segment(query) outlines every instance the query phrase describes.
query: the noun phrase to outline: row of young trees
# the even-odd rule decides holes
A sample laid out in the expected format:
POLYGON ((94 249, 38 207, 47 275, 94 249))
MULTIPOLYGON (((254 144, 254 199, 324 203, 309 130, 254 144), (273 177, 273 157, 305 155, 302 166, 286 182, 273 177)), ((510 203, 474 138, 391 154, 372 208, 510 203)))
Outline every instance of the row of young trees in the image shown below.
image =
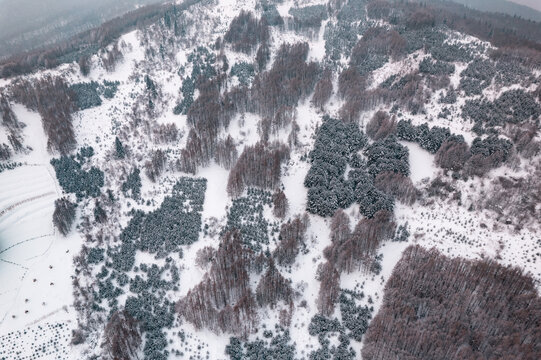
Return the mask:
POLYGON ((541 321, 541 302, 532 278, 523 274, 518 268, 504 267, 492 261, 475 261, 458 258, 451 259, 442 255, 435 250, 426 250, 419 246, 410 246, 403 254, 386 285, 382 307, 370 324, 364 343, 362 353, 363 359, 441 359, 452 358, 473 359, 480 358, 535 359, 541 356, 541 345, 538 341, 541 321))
POLYGON ((527 92, 521 89, 504 91, 498 98, 492 101, 485 98, 467 100, 462 109, 462 116, 475 122, 473 130, 480 134, 487 132, 492 128, 509 124, 520 124, 527 123, 538 124, 541 113, 541 105, 536 101, 533 93, 527 92))

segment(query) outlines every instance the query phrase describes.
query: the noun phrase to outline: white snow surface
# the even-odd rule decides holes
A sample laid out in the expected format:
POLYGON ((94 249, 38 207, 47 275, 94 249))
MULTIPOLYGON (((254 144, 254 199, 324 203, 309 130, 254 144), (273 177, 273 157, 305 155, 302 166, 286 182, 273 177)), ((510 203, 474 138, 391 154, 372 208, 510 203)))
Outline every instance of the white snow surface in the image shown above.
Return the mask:
POLYGON ((55 354, 55 359, 70 359, 69 345, 71 340, 71 331, 76 325, 76 313, 73 309, 72 283, 73 267, 72 257, 77 253, 82 242, 77 232, 73 231, 66 238, 53 229, 52 220, 54 201, 62 195, 54 175, 54 171, 49 163, 51 157, 46 150, 46 139, 42 129, 40 116, 16 104, 14 110, 19 120, 27 125, 24 131, 25 144, 33 149, 27 154, 18 154, 14 160, 24 163, 20 167, 0 173, 0 248, 0 281, 2 285, 0 292, 0 358, 13 359, 30 359, 33 355, 37 359, 51 358, 55 354), (48 341, 57 341, 56 351, 48 341), (37 351, 41 348, 47 351, 37 351))
MULTIPOLYGON (((14 103, 15 114, 26 126, 23 131, 24 144, 33 150, 14 156, 14 161, 23 163, 20 167, 0 173, 0 299, 0 358, 15 359, 69 359, 82 358, 99 353, 100 338, 91 338, 88 345, 70 346, 71 330, 76 328, 78 319, 73 306, 72 282, 74 275, 73 256, 79 252, 83 243, 80 229, 73 228, 67 237, 60 236, 51 225, 54 201, 64 195, 55 178, 50 160, 59 154, 48 154, 40 115, 14 103), (50 340, 59 342, 56 349, 51 348, 50 340)), ((97 55, 92 58, 92 69, 88 79, 81 76, 74 63, 27 76, 31 78, 51 74, 64 74, 70 82, 114 80, 121 82, 114 100, 104 100, 100 107, 77 112, 73 121, 79 146, 92 146, 96 153, 92 162, 106 172, 106 187, 117 191, 131 166, 143 167, 148 151, 156 149, 165 149, 169 160, 178 158, 178 153, 185 145, 189 128, 184 115, 172 115, 172 109, 180 95, 181 78, 176 70, 187 63, 187 55, 198 45, 209 45, 226 32, 231 19, 243 9, 255 9, 255 1, 218 0, 213 3, 195 5, 186 16, 188 20, 200 21, 201 25, 187 28, 186 43, 179 45, 170 63, 153 64, 147 57, 142 30, 135 30, 121 37, 124 58, 112 73, 105 71, 97 55), (137 127, 133 125, 134 111, 138 97, 144 92, 143 76, 149 73, 162 93, 155 117, 137 127), (179 131, 178 141, 168 144, 155 143, 147 130, 158 124, 175 124, 179 131), (133 155, 130 164, 122 164, 112 158, 114 137, 120 135, 133 155), (189 43, 191 36, 199 42, 189 43)), ((429 248, 435 247, 446 255, 475 259, 492 258, 506 265, 519 265, 533 276, 539 286, 541 279, 541 263, 526 261, 538 247, 539 233, 527 229, 517 232, 495 221, 489 211, 468 211, 468 206, 476 200, 480 189, 486 187, 483 181, 476 179, 461 184, 461 206, 455 201, 420 201, 410 207, 397 202, 395 210, 396 223, 408 225, 411 235, 408 243, 386 242, 377 252, 383 255, 381 274, 376 275, 359 271, 341 275, 340 284, 343 289, 360 289, 372 300, 376 313, 382 303, 384 287, 404 249, 413 243, 429 248)), ((290 331, 300 359, 318 346, 317 337, 309 336, 307 327, 317 310, 319 282, 315 277, 318 266, 324 262, 323 249, 330 245, 329 220, 309 214, 310 224, 306 238, 308 252, 299 255, 291 269, 281 269, 283 275, 292 280, 292 288, 302 295, 296 299, 290 331), (306 299, 306 307, 298 306, 306 299)), ((300 128, 298 148, 293 149, 290 160, 282 166, 282 185, 289 202, 288 219, 306 212, 307 193, 303 181, 311 165, 302 158, 313 148, 314 133, 321 120, 321 111, 304 98, 296 108, 296 120, 300 128)), ((216 228, 225 224, 227 208, 232 202, 226 190, 229 171, 213 163, 198 170, 195 176, 208 179, 201 221, 216 228)), ((115 237, 129 220, 128 211, 133 207, 147 211, 157 208, 178 177, 189 175, 180 173, 170 160, 165 174, 154 184, 143 174, 142 196, 150 204, 121 199, 119 221, 108 230, 115 237)), ((183 248, 183 258, 174 257, 180 267, 180 288, 171 300, 179 299, 200 282, 206 271, 195 264, 196 252, 206 246, 217 247, 220 241, 217 233, 201 234, 200 240, 183 248)), ((176 321, 169 333, 172 339, 182 329, 188 334, 186 341, 187 355, 199 352, 211 359, 225 359, 224 350, 230 334, 217 335, 207 330, 196 330, 189 323, 176 321)), ((439 94, 435 93, 419 115, 406 115, 412 122, 449 127, 452 132, 463 135, 469 144, 473 139, 471 124, 460 118, 464 97, 451 107, 452 116, 447 119, 437 118, 443 107, 438 101, 439 94)), ((434 156, 412 143, 402 142, 408 148, 412 182, 421 189, 442 173, 434 164, 434 156)), ((220 136, 232 135, 240 155, 244 147, 259 142, 259 114, 236 114, 228 127, 220 136)), ((291 31, 271 30, 272 54, 284 42, 308 41, 310 46, 309 60, 320 61, 325 57, 324 38, 325 21, 313 38, 291 31)), ((372 74, 374 87, 393 74, 404 75, 416 69, 425 54, 421 50, 401 60, 390 62, 372 74)), ((320 1, 285 1, 276 7, 282 16, 287 16, 290 7, 324 3, 320 1)), ((225 53, 231 66, 239 61, 254 61, 255 55, 238 54, 226 47, 225 53)), ((261 309, 260 322, 270 328, 277 323, 277 311, 261 309)), ((325 111, 336 117, 343 101, 334 93, 325 111)), ((350 218, 352 227, 362 218, 356 204, 345 210, 350 218)), ((450 81, 456 88, 466 64, 457 64, 450 81)), ((147 254, 137 253, 137 263, 159 262, 147 254)), ((479 43, 476 38, 455 35, 454 42, 479 43)), ((361 114, 360 124, 362 128, 377 109, 361 114)), ((270 138, 286 142, 289 128, 270 138)), ((359 355, 362 344, 352 341, 352 345, 359 355)), ((86 201, 81 206, 88 214, 92 208, 86 201)), ((0 130, 0 142, 5 142, 6 134, 0 130)), ((486 89, 487 95, 494 96, 493 89, 486 89)), ((268 220, 277 220, 267 211, 268 220)), ((262 329, 251 337, 261 337, 262 329)), ((85 279, 90 285, 94 279, 85 279)), ((171 354, 172 359, 181 358, 171 354)))

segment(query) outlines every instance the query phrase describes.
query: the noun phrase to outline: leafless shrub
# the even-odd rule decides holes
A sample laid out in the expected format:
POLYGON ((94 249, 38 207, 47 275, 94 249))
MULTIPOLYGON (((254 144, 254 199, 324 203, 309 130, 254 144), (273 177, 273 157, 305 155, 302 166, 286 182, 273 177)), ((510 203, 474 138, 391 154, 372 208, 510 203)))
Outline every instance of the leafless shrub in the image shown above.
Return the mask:
POLYGON ((159 149, 152 152, 151 160, 147 161, 144 166, 145 168, 145 172, 148 178, 153 182, 155 182, 159 176, 160 176, 164 169, 167 161, 165 153, 159 149))
POLYGON ((261 142, 253 146, 246 147, 235 165, 230 172, 227 189, 230 196, 236 196, 240 195, 246 186, 255 186, 267 189, 275 189, 279 184, 281 172, 280 168, 283 161, 289 158, 289 147, 279 143, 266 145, 261 142))
POLYGON ((278 189, 277 189, 273 195, 273 211, 275 216, 282 219, 284 218, 287 212, 288 208, 288 202, 287 198, 285 194, 282 190, 278 189))
POLYGON ((538 154, 540 150, 540 146, 539 142, 533 140, 538 132, 537 128, 532 124, 524 124, 523 126, 513 125, 509 126, 507 130, 508 135, 514 144, 517 151, 526 158, 530 158, 538 154))
POLYGON ((323 73, 320 80, 316 84, 313 96, 311 101, 313 105, 322 109, 329 100, 331 96, 333 91, 332 76, 332 70, 326 69, 323 73))
POLYGON ((126 311, 113 313, 105 328, 105 341, 104 345, 106 353, 113 359, 136 359, 140 347, 142 342, 137 323, 126 311))
POLYGON ((519 230, 526 226, 534 224, 541 216, 541 210, 538 205, 541 201, 541 166, 537 166, 537 169, 527 176, 522 178, 506 177, 497 177, 491 183, 490 190, 487 195, 479 199, 481 206, 495 213, 498 221, 505 223, 514 225, 517 230, 519 230))
POLYGON ((211 264, 214 259, 216 255, 216 251, 213 247, 209 246, 205 246, 205 247, 198 250, 196 254, 195 264, 200 268, 202 269, 206 269, 207 268, 209 264, 211 264))
POLYGON ((435 161, 437 165, 443 169, 458 171, 462 169, 467 161, 471 156, 470 151, 468 144, 463 141, 457 141, 449 139, 442 144, 440 148, 437 152, 435 157, 435 161))
POLYGON ((366 134, 374 140, 378 140, 387 136, 396 131, 396 121, 393 116, 392 120, 388 113, 381 111, 376 112, 372 118, 368 123, 366 127, 366 134))
POLYGON ((376 188, 385 192, 386 193, 391 195, 406 204, 411 205, 417 200, 420 195, 419 190, 415 188, 410 178, 403 175, 403 174, 392 172, 381 172, 376 176, 375 183, 376 188))
POLYGON ((306 215, 302 217, 298 216, 286 223, 282 224, 279 235, 279 242, 273 254, 274 257, 279 265, 292 265, 295 261, 295 259, 299 252, 301 247, 305 242, 305 235, 308 225, 308 217, 306 215))
POLYGON ((286 303, 291 303, 292 301, 293 292, 291 286, 291 281, 284 278, 280 273, 276 267, 272 258, 269 262, 268 268, 266 272, 262 277, 256 289, 256 297, 257 301, 260 306, 269 306, 273 309, 280 300, 286 303))
POLYGON ((333 264, 328 261, 318 266, 317 277, 320 282, 320 287, 317 302, 318 311, 325 316, 331 316, 334 311, 334 306, 338 299, 340 287, 340 275, 333 265, 333 264))
POLYGON ((155 127, 153 132, 154 134, 154 141, 164 144, 177 142, 178 136, 178 130, 177 126, 173 123, 167 124, 160 124, 155 127))
POLYGON ((219 141, 216 148, 215 155, 215 162, 227 169, 229 169, 236 163, 238 156, 237 150, 234 141, 229 134, 228 137, 224 140, 219 141))

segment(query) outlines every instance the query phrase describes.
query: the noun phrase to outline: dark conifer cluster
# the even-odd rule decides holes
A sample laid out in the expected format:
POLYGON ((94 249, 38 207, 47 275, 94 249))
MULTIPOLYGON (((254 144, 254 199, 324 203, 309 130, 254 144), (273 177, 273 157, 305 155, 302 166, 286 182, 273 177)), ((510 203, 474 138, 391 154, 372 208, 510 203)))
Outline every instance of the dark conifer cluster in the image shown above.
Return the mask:
POLYGON ((92 147, 80 148, 77 156, 71 155, 70 156, 64 155, 59 158, 55 158, 51 160, 51 164, 54 168, 59 183, 65 192, 70 193, 74 193, 80 199, 86 197, 95 197, 99 196, 101 192, 101 188, 104 184, 104 173, 96 167, 92 166, 87 170, 83 170, 83 166, 94 154, 92 147))

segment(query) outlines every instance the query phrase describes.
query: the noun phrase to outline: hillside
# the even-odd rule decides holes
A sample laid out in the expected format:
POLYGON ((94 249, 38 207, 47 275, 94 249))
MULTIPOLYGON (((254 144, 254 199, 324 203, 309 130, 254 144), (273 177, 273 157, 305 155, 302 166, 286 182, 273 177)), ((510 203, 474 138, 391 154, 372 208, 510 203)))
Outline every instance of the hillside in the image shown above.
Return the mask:
POLYGON ((0 280, 0 359, 11 359, 472 359, 514 356, 524 359, 539 359, 541 255, 541 198, 541 45, 532 21, 474 11, 466 18, 459 8, 411 3, 356 0, 342 1, 202 0, 146 8, 79 35, 60 45, 0 63, 0 280))
POLYGON ((147 4, 161 2, 157 0, 95 0, 91 2, 82 0, 50 0, 45 2, 30 0, 0 0, 0 59, 4 59, 11 55, 58 43, 78 33, 95 27, 106 21, 147 4))

